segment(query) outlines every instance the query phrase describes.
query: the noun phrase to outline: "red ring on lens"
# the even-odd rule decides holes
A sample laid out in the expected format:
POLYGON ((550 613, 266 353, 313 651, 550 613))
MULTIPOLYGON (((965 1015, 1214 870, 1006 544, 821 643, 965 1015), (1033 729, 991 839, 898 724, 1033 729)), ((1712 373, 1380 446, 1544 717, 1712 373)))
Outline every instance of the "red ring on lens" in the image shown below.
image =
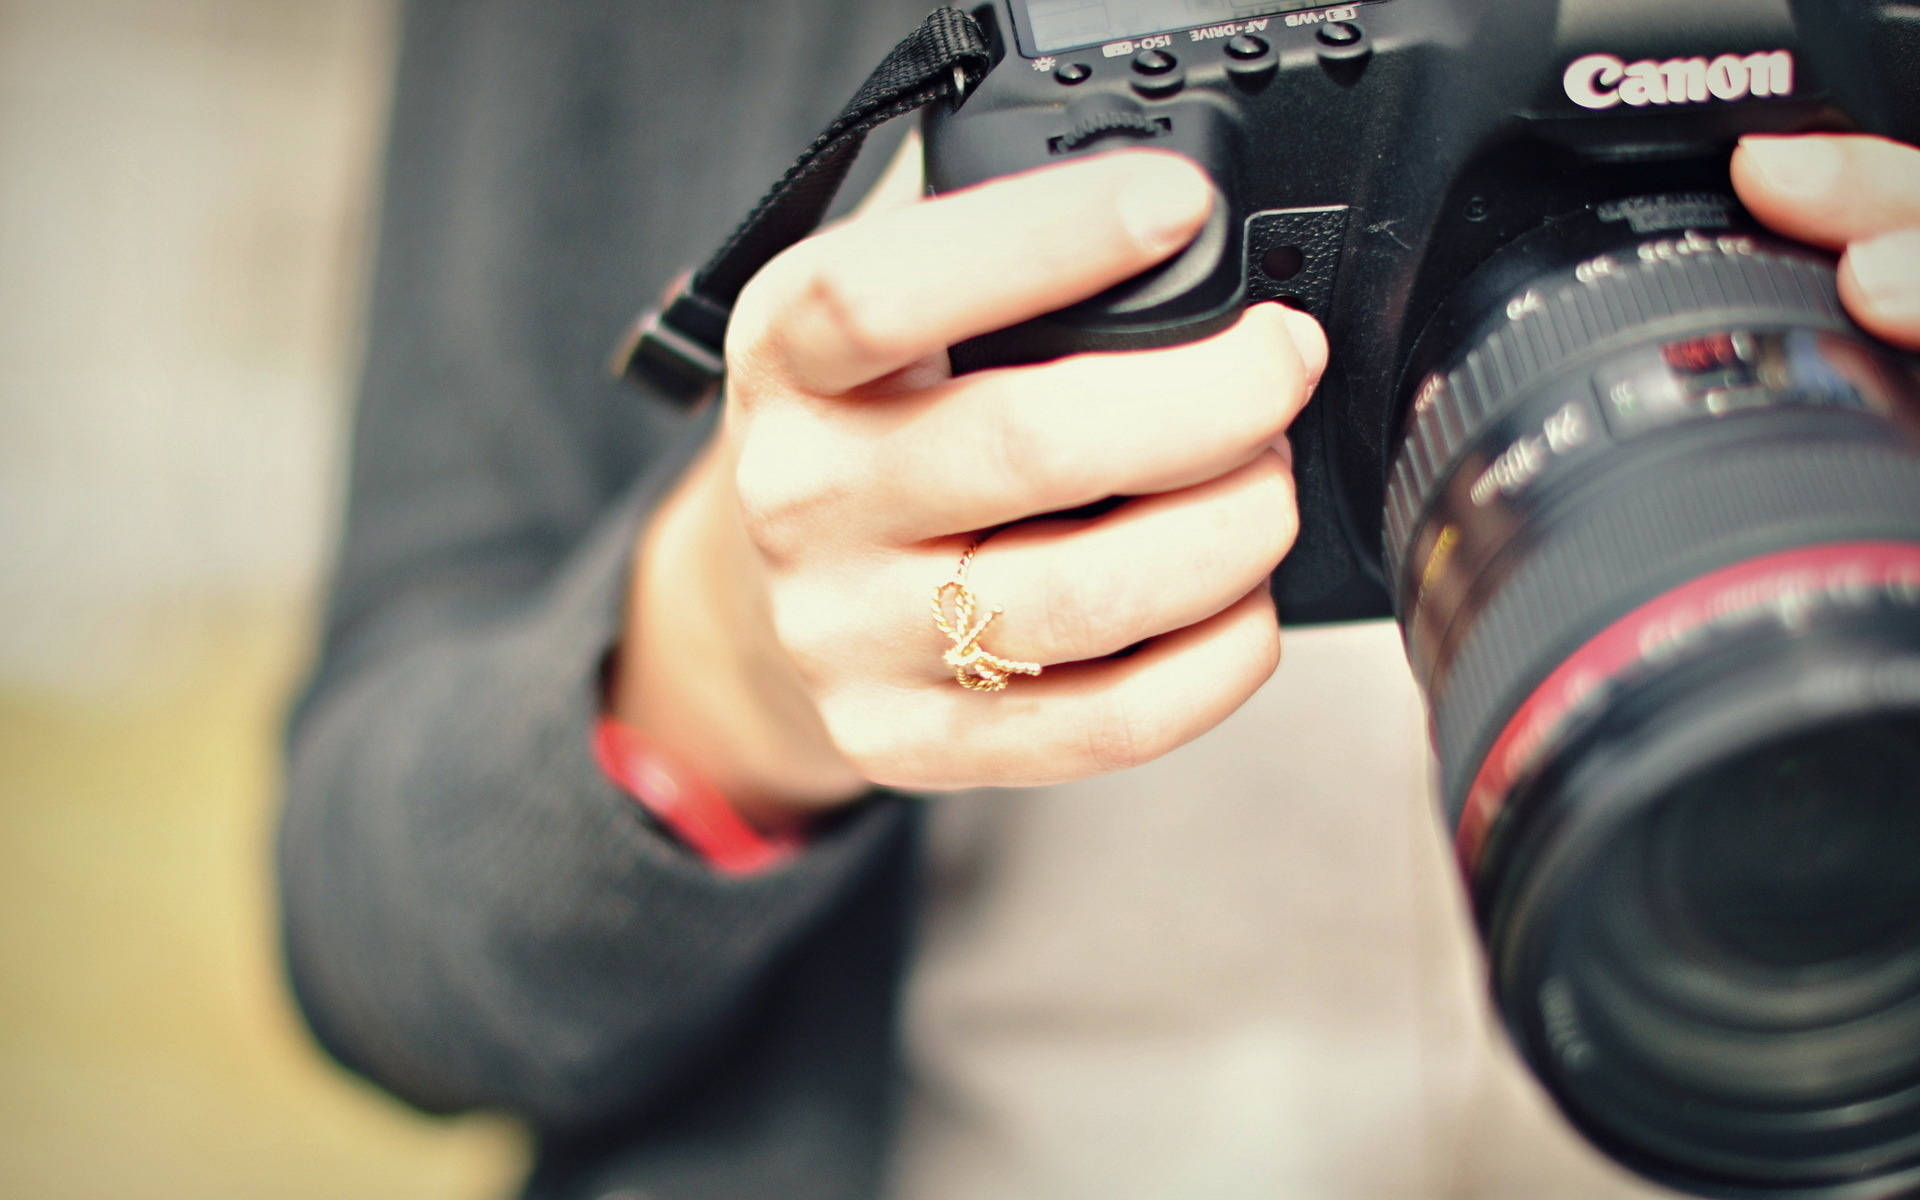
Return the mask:
POLYGON ((1900 588, 1920 598, 1920 544, 1893 541, 1863 541, 1812 546, 1771 553, 1723 567, 1678 586, 1628 612, 1581 646, 1544 679, 1514 712, 1484 757, 1471 785, 1456 830, 1455 844, 1460 863, 1470 878, 1477 868, 1489 833, 1517 784, 1538 766, 1572 721, 1604 694, 1608 686, 1639 669, 1677 656, 1694 639, 1771 607, 1802 603, 1807 597, 1868 594, 1900 588))

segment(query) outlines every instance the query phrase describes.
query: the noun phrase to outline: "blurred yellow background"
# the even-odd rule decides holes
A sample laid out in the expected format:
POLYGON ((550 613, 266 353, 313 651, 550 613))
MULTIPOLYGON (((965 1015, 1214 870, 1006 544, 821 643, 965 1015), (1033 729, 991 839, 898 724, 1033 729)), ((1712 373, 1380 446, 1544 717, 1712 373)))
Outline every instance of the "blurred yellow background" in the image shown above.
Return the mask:
POLYGON ((408 1112, 331 1066, 304 1036, 283 989, 274 946, 270 851, 280 711, 306 656, 317 582, 336 503, 396 14, 380 0, 0 0, 0 422, 0 806, 0 1195, 78 1200, 195 1197, 491 1197, 509 1193, 523 1150, 506 1128, 484 1120, 431 1121, 408 1112))

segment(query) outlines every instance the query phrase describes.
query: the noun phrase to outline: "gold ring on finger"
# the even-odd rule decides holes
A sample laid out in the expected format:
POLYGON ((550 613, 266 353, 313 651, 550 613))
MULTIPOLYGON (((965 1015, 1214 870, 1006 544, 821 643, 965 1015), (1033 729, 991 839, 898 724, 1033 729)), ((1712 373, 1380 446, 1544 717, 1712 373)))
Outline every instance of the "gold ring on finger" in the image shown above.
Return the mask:
POLYGON ((966 583, 969 567, 980 544, 977 540, 964 551, 951 577, 934 590, 932 602, 933 619, 937 629, 953 643, 943 656, 943 662, 954 671, 956 682, 972 691, 1004 691, 1013 675, 1039 676, 1043 668, 1037 663, 1008 659, 988 651, 980 642, 991 623, 1005 610, 1000 606, 983 607, 966 583))

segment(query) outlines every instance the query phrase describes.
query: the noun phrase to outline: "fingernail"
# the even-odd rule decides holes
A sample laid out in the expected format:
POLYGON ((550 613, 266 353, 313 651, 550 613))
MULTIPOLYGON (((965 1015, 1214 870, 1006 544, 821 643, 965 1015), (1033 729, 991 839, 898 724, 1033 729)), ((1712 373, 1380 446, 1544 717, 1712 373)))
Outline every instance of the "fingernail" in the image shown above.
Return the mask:
POLYGON ((1769 189, 1788 198, 1814 199, 1829 195, 1837 185, 1844 166, 1842 152, 1832 141, 1814 136, 1782 137, 1774 136, 1749 136, 1742 139, 1740 145, 1751 167, 1769 189))
POLYGON ((1158 253, 1167 253, 1189 242, 1212 204, 1212 186, 1198 167, 1170 155, 1141 156, 1129 164, 1129 173, 1117 196, 1118 211, 1124 225, 1142 245, 1158 253))
POLYGON ((1857 301, 1870 306, 1881 319, 1905 321, 1920 319, 1920 230, 1902 230, 1853 243, 1846 252, 1843 270, 1850 275, 1857 301))

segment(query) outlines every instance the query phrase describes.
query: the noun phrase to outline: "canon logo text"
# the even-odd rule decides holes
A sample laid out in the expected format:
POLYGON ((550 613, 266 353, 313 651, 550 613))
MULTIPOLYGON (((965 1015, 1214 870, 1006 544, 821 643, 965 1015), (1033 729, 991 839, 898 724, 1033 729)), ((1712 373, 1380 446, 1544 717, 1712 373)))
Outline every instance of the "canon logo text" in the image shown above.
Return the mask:
POLYGON ((1604 110, 1623 104, 1633 108, 1785 96, 1793 91, 1795 63, 1791 52, 1781 50, 1757 53, 1628 62, 1610 54, 1593 54, 1577 59, 1567 67, 1563 80, 1566 95, 1575 103, 1590 110, 1604 110))

